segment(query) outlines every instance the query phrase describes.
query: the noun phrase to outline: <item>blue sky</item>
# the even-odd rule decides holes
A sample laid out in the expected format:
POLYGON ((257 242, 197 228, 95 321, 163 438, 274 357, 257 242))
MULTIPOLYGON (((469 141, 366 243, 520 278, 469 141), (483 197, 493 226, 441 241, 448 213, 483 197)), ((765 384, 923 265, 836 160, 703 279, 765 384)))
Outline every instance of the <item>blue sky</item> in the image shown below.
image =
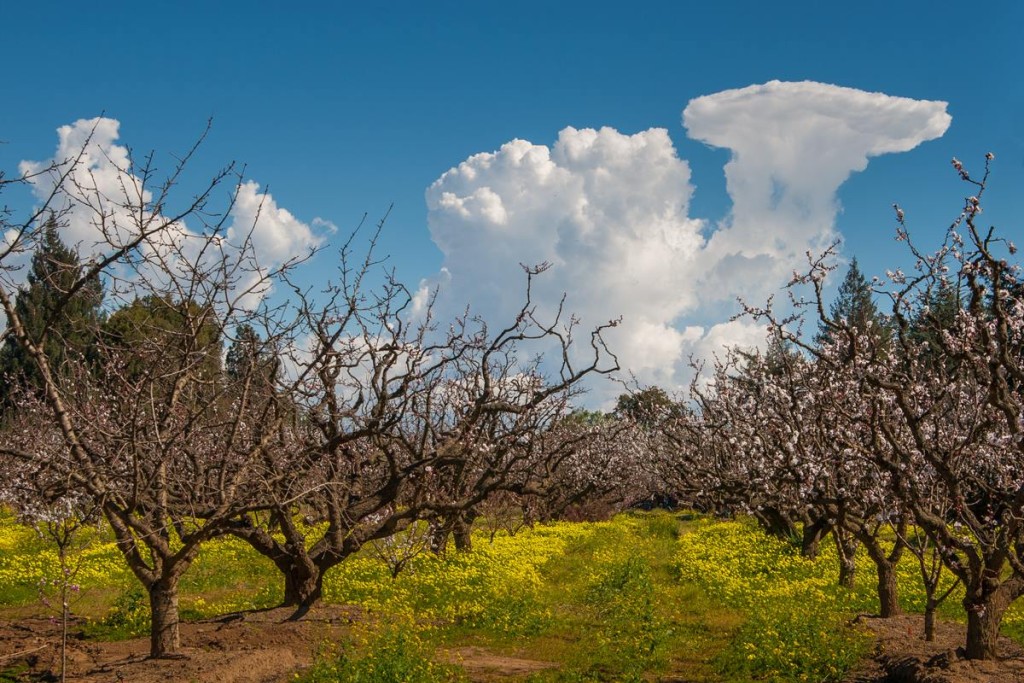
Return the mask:
MULTIPOLYGON (((138 151, 181 152, 213 117, 213 129, 194 168, 196 180, 229 160, 244 162, 250 177, 303 224, 324 218, 346 233, 365 213, 374 220, 394 203, 382 245, 404 281, 436 283, 442 264, 457 276, 449 283, 466 300, 479 283, 459 282, 456 255, 438 250, 430 232, 425 191, 448 170, 476 154, 494 152, 516 138, 553 149, 561 130, 610 127, 623 137, 662 127, 690 172, 687 217, 705 220, 701 232, 709 236, 732 209, 723 170, 731 152, 689 138, 680 115, 693 98, 778 80, 813 81, 904 98, 945 101, 952 121, 945 133, 906 152, 879 156, 840 186, 834 230, 844 239, 843 255, 857 255, 867 273, 879 273, 904 259, 893 239, 892 202, 900 201, 915 235, 939 234, 957 212, 964 193, 948 163, 956 155, 972 170, 991 149, 997 161, 985 217, 1021 242, 1024 201, 1024 48, 1024 4, 1005 0, 972 7, 952 2, 763 3, 611 2, 171 3, 8 3, 0 12, 5 31, 4 107, 0 108, 0 166, 10 174, 20 161, 53 157, 57 127, 102 114, 120 122, 118 143, 138 151)), ((707 302, 670 309, 666 323, 680 330, 728 318, 729 303, 707 302)), ((430 213, 435 239, 454 239, 473 226, 451 224, 443 206, 430 213)), ((332 266, 329 250, 312 265, 311 282, 332 266)), ((5 201, 27 207, 30 197, 14 192, 5 201)), ((671 383, 678 375, 652 373, 651 379, 671 383)), ((570 289, 576 281, 566 276, 556 283, 570 289)))

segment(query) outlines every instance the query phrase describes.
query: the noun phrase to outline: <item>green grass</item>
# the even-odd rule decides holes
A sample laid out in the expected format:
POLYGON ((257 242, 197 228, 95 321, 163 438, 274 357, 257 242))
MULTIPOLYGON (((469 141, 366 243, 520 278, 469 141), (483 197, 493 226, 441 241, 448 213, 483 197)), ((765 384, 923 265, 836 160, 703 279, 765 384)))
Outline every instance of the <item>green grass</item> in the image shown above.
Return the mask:
POLYGON ((23 680, 23 678, 29 671, 28 664, 20 663, 9 667, 0 668, 0 683, 17 683, 23 680))
POLYGON ((465 677, 458 666, 437 661, 436 654, 437 640, 432 630, 413 623, 392 623, 385 626, 368 629, 351 641, 321 653, 313 667, 299 679, 305 683, 326 683, 336 681, 352 683, 442 683, 463 681, 465 677))

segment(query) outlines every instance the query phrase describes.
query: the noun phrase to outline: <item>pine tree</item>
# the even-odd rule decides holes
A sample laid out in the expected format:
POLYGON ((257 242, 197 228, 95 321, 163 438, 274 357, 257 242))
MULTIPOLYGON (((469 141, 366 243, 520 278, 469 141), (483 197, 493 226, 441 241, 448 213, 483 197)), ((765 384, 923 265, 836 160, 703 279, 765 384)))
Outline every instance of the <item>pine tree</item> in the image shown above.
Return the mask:
MULTIPOLYGON (((72 364, 85 362, 101 319, 102 285, 98 280, 91 280, 72 294, 71 290, 82 274, 83 268, 77 253, 61 240, 57 221, 51 215, 41 229, 41 240, 33 256, 25 287, 18 292, 15 301, 15 310, 33 343, 40 345, 49 363, 51 371, 59 375, 67 372, 72 364)), ((10 337, 0 349, 0 404, 5 412, 10 406, 12 394, 18 387, 41 388, 42 382, 37 368, 25 349, 10 337)))
MULTIPOLYGON (((837 297, 830 308, 829 319, 833 324, 847 327, 851 332, 859 334, 867 333, 878 351, 883 351, 888 347, 891 336, 891 328, 888 320, 880 313, 873 300, 871 287, 860 270, 856 257, 851 260, 850 267, 838 291, 837 297)), ((843 332, 821 321, 815 340, 819 346, 832 344, 843 332)))
POLYGON ((248 324, 242 324, 237 327, 234 339, 228 349, 225 360, 225 371, 229 380, 258 380, 265 385, 272 386, 277 377, 278 371, 278 362, 254 328, 248 324))
POLYGON ((920 307, 915 312, 910 322, 910 334, 912 340, 919 343, 924 342, 929 345, 929 355, 939 355, 942 332, 952 327, 963 304, 960 292, 955 285, 944 279, 927 292, 920 307))

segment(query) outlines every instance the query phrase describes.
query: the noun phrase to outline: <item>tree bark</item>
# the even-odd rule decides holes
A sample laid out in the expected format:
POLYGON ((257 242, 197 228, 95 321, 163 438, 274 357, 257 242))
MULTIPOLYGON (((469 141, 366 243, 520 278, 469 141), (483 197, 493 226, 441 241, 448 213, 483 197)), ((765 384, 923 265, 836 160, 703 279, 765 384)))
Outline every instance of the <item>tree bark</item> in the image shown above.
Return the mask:
POLYGON ((292 619, 300 619, 321 596, 324 569, 314 559, 305 547, 305 539, 292 524, 282 524, 281 528, 287 540, 282 543, 261 527, 245 522, 237 522, 229 529, 229 533, 248 542, 252 548, 272 561, 284 578, 284 595, 280 607, 298 607, 292 619))
POLYGON ((925 609, 924 616, 924 628, 925 640, 928 642, 934 642, 935 638, 935 620, 937 605, 934 599, 928 599, 925 609))
POLYGON ((452 524, 452 535, 455 545, 456 550, 460 552, 467 552, 472 550, 472 528, 476 515, 468 513, 463 513, 456 516, 452 524))
POLYGON ((472 546, 471 533, 468 527, 460 523, 456 525, 452 535, 455 545, 456 550, 460 552, 467 552, 472 550, 472 546))
POLYGON ((997 642, 1002 613, 996 613, 992 610, 990 605, 983 605, 971 604, 965 600, 968 618, 966 650, 966 658, 971 659, 994 659, 997 655, 997 642))
MULTIPOLYGON (((288 619, 290 621, 297 621, 303 618, 316 603, 321 599, 323 591, 323 579, 324 573, 322 570, 318 570, 315 575, 303 583, 299 592, 295 611, 288 619)), ((289 574, 286 578, 292 578, 289 574)))
POLYGON ((283 607, 297 606, 314 603, 322 595, 322 573, 304 552, 301 556, 288 556, 285 561, 276 564, 283 575, 285 583, 284 590, 284 595, 281 605, 283 607))
POLYGON ((787 516, 777 509, 772 507, 765 507, 755 513, 756 518, 767 533, 782 540, 791 541, 797 536, 797 531, 795 526, 788 516, 787 516))
POLYGON ((858 530, 857 536, 864 545, 875 566, 877 574, 877 593, 879 601, 879 616, 883 618, 893 617, 902 614, 897 587, 896 566, 902 554, 903 546, 902 541, 898 540, 891 553, 886 553, 878 538, 867 529, 862 528, 858 530))
POLYGON ((446 553, 449 539, 453 540, 455 549, 460 552, 472 550, 472 527, 477 515, 471 512, 457 512, 446 514, 442 517, 434 518, 429 521, 429 536, 428 545, 432 553, 440 556, 446 553))
POLYGON ((855 589, 856 565, 854 560, 842 556, 839 561, 839 568, 838 585, 843 588, 850 590, 855 589))
POLYGON ((997 655, 997 644, 1001 622, 1008 607, 1019 596, 1024 588, 1024 577, 1015 575, 992 587, 995 581, 982 579, 969 588, 963 602, 968 617, 966 655, 967 659, 994 659, 997 655))
POLYGON ((855 555, 858 543, 837 525, 833 530, 833 535, 838 553, 839 569, 838 586, 851 590, 855 587, 856 567, 855 555))
POLYGON ((880 607, 880 617, 887 618, 902 615, 897 586, 895 564, 885 561, 880 562, 876 561, 876 567, 878 575, 878 582, 877 589, 880 607))
POLYGON ((451 532, 450 528, 443 519, 433 518, 428 521, 429 527, 429 532, 428 546, 431 552, 439 556, 444 555, 446 551, 448 542, 451 532))
POLYGON ((830 526, 825 518, 820 518, 815 520, 805 522, 802 532, 801 545, 801 555, 812 560, 817 558, 821 539, 828 533, 830 526))
POLYGON ((162 578, 147 587, 149 595, 151 612, 151 643, 150 658, 164 658, 176 656, 180 647, 178 591, 177 579, 162 578))

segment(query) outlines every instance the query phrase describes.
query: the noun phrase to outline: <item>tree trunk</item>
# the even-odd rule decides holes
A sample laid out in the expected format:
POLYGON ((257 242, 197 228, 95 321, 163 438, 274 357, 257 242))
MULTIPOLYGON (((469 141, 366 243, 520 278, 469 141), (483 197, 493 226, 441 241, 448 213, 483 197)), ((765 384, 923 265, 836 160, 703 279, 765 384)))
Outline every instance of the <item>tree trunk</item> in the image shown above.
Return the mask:
POLYGON ((968 618, 966 650, 966 658, 971 659, 994 659, 997 655, 997 643, 1001 622, 1007 608, 1020 593, 1018 586, 1020 582, 1016 576, 1006 580, 993 589, 985 590, 984 582, 975 590, 969 590, 963 601, 968 618))
MULTIPOLYGON (((323 591, 323 579, 324 571, 318 569, 314 577, 310 577, 299 586, 297 586, 297 602, 291 604, 296 604, 296 611, 287 619, 290 621, 297 621, 303 618, 316 603, 321 599, 323 591)), ((288 581, 286 579, 286 590, 288 581)))
POLYGON ((851 590, 855 587, 856 565, 855 557, 857 545, 857 541, 851 537, 837 525, 833 530, 833 535, 838 553, 839 569, 838 586, 851 590))
POLYGON ((453 538, 456 550, 460 552, 472 551, 472 542, 470 528, 460 523, 458 523, 453 531, 453 538))
POLYGON ((318 567, 303 553, 303 557, 289 557, 286 564, 278 564, 279 570, 283 573, 285 581, 284 596, 281 607, 300 606, 304 604, 312 605, 322 595, 322 575, 318 567))
POLYGON ((926 642, 934 642, 935 638, 935 620, 937 605, 935 599, 929 598, 926 604, 924 616, 924 633, 926 642))
POLYGON ((839 568, 838 585, 843 588, 850 590, 855 589, 856 565, 854 560, 844 557, 840 557, 839 564, 839 568))
POLYGON ((452 525, 452 535, 457 552, 472 551, 472 528, 476 515, 468 513, 464 513, 456 516, 452 525))
POLYGON ((284 595, 280 607, 299 607, 292 619, 296 619, 304 615, 319 598, 322 592, 322 575, 324 571, 310 555, 305 546, 305 538, 294 525, 287 521, 281 523, 281 530, 286 539, 283 543, 271 535, 266 529, 253 525, 250 520, 243 518, 228 529, 229 533, 247 542, 255 550, 272 561, 284 579, 284 595))
POLYGON ((891 554, 887 554, 876 536, 870 533, 867 529, 861 528, 857 535, 865 547, 875 566, 878 580, 877 585, 877 593, 879 601, 879 615, 883 618, 893 617, 902 614, 897 587, 896 566, 902 553, 903 546, 898 539, 891 554))
POLYGON ((801 555, 812 560, 817 558, 819 550, 820 541, 829 530, 830 526, 825 518, 821 518, 810 522, 805 522, 802 533, 801 544, 801 555))
POLYGON ((795 526, 791 520, 784 514, 775 508, 769 507, 765 507, 755 513, 756 518, 767 533, 782 540, 791 541, 797 536, 797 531, 795 526))
POLYGON ((429 521, 428 540, 428 546, 431 552, 439 556, 444 555, 447 548, 448 541, 451 531, 447 524, 443 520, 434 518, 429 521))
POLYGON ((878 577, 877 589, 880 607, 880 617, 887 618, 902 615, 898 592, 895 565, 886 561, 876 562, 878 577))
POLYGON ((151 658, 164 658, 176 656, 180 648, 178 592, 177 579, 162 578, 147 587, 149 595, 151 612, 151 658))
MULTIPOLYGON (((70 615, 68 596, 69 588, 67 584, 67 575, 64 575, 64 580, 61 587, 62 593, 61 639, 61 646, 60 655, 61 659, 60 678, 61 683, 66 683, 67 675, 67 650, 68 626, 70 615)), ((62 564, 63 562, 65 558, 62 558, 62 564)))
POLYGON ((994 659, 997 655, 997 642, 1002 613, 996 613, 990 610, 987 605, 969 605, 965 599, 968 618, 966 653, 967 659, 994 659))

